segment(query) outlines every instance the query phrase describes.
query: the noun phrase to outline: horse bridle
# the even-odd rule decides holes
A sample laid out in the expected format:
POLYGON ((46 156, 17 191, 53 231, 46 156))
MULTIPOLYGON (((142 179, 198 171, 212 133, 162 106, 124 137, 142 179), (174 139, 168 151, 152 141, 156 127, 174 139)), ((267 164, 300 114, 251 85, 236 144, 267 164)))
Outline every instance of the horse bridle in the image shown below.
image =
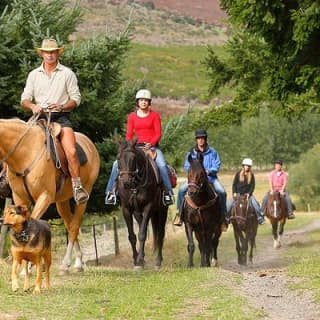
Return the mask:
MULTIPOLYGON (((131 190, 136 190, 137 184, 138 183, 141 181, 145 181, 146 184, 148 176, 148 170, 144 170, 140 171, 138 167, 134 170, 119 170, 119 180, 122 180, 122 176, 124 175, 128 175, 132 177, 132 180, 135 182, 130 187, 131 190), (141 175, 139 174, 142 173, 141 175)), ((135 150, 124 150, 123 152, 136 154, 135 150)), ((146 165, 148 161, 147 156, 145 156, 146 165)), ((143 167, 141 168, 146 168, 146 166, 141 166, 143 167)), ((119 165, 119 161, 118 159, 118 163, 119 165)))

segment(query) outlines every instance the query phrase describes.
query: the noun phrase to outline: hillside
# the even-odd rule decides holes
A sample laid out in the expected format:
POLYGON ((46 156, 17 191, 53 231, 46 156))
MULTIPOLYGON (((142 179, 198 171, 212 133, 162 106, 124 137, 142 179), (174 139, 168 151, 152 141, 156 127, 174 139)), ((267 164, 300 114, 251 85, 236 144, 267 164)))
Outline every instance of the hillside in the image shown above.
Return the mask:
MULTIPOLYGON (((197 0, 198 1, 186 0, 178 0, 174 1, 166 0, 156 0, 152 1, 142 0, 138 1, 122 0, 82 0, 79 5, 84 9, 83 21, 79 26, 74 36, 75 39, 85 38, 106 32, 110 34, 117 34, 124 30, 129 20, 134 27, 133 34, 133 42, 149 44, 158 46, 169 45, 196 45, 219 44, 223 43, 226 39, 226 28, 223 24, 224 13, 219 8, 217 1, 197 0)), ((75 3, 70 0, 69 4, 75 3)))
POLYGON ((225 12, 221 10, 218 0, 174 0, 176 1, 168 0, 139 0, 135 2, 150 4, 151 2, 155 8, 163 10, 174 13, 181 16, 191 17, 192 18, 204 22, 215 25, 223 25, 226 16, 225 12))

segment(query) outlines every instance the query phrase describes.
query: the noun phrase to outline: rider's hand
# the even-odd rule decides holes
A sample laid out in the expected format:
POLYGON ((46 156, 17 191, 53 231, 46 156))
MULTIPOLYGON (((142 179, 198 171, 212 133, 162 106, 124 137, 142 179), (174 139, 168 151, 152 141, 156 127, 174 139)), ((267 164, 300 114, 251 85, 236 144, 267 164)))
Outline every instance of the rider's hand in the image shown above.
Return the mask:
POLYGON ((34 103, 31 107, 31 109, 34 115, 35 114, 39 113, 43 110, 42 109, 41 105, 35 104, 34 103))
POLYGON ((144 148, 144 149, 148 150, 152 147, 151 143, 145 143, 144 148))
POLYGON ((54 104, 50 104, 48 107, 48 109, 52 110, 50 111, 55 111, 60 112, 61 110, 61 106, 60 104, 52 103, 54 104))

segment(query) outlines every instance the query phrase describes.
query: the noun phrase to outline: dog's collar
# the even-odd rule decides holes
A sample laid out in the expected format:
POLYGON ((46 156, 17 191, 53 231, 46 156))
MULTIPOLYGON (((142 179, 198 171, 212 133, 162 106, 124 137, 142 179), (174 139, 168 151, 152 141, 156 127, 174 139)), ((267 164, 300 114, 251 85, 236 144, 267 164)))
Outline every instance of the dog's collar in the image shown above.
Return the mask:
POLYGON ((28 226, 27 221, 26 223, 25 221, 23 230, 19 233, 15 233, 14 235, 16 239, 20 242, 27 243, 29 241, 28 226))

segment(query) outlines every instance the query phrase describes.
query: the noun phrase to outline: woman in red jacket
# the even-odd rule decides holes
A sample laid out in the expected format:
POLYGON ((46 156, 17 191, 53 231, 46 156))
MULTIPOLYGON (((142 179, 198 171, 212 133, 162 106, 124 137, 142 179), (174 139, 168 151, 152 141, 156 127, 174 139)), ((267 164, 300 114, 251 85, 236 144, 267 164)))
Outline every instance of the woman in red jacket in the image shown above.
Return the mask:
MULTIPOLYGON (((151 94, 149 90, 144 89, 137 91, 136 98, 136 111, 129 114, 127 122, 126 140, 132 140, 134 136, 138 137, 138 143, 143 144, 145 149, 155 149, 157 154, 155 161, 158 167, 166 190, 165 191, 163 197, 163 201, 166 205, 170 205, 174 203, 173 192, 164 156, 159 147, 159 143, 162 133, 160 115, 155 111, 151 110, 151 94)), ((115 160, 112 170, 106 189, 106 193, 105 204, 116 204, 115 184, 118 174, 118 164, 115 160)))

